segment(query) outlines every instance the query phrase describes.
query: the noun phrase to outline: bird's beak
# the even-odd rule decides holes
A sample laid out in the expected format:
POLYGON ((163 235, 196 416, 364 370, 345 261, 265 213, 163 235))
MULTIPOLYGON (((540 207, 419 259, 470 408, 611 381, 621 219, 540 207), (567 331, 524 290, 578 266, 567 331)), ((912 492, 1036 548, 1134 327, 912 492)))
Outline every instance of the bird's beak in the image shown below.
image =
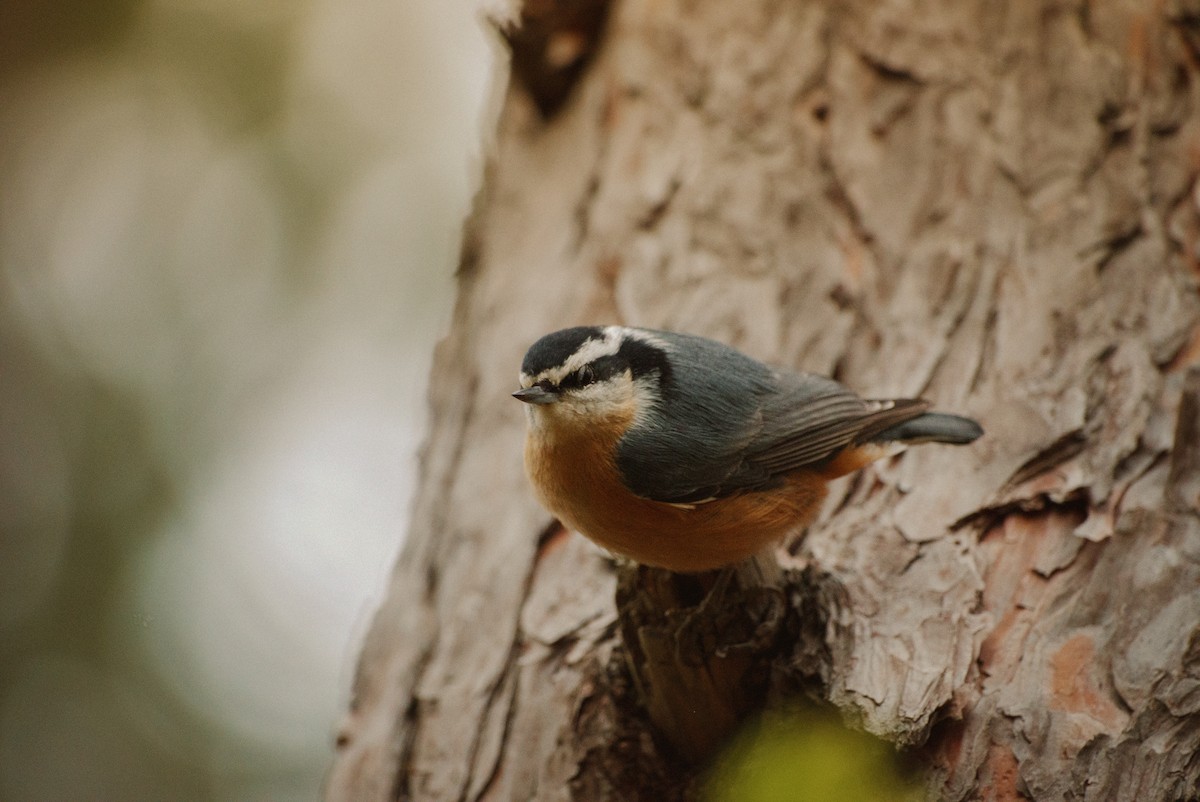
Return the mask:
POLYGON ((513 397, 523 402, 536 405, 543 405, 557 402, 560 398, 559 394, 541 387, 535 385, 530 387, 521 389, 513 393, 513 397))

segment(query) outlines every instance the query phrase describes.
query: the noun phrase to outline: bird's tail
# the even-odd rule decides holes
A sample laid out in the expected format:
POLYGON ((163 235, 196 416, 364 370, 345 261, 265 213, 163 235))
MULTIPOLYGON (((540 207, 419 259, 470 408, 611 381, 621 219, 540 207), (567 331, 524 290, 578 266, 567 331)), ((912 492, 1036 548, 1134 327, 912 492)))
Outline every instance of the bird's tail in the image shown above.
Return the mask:
POLYGON ((928 412, 889 427, 871 436, 870 441, 875 443, 898 442, 910 444, 928 442, 936 442, 961 445, 971 443, 984 433, 980 424, 970 418, 944 413, 928 412))
POLYGON ((855 443, 837 453, 820 471, 825 478, 832 479, 859 469, 874 461, 896 455, 912 444, 935 442, 960 445, 973 442, 984 433, 982 427, 974 420, 956 415, 924 411, 929 405, 927 401, 912 399, 883 402, 875 402, 880 408, 860 433, 855 443))

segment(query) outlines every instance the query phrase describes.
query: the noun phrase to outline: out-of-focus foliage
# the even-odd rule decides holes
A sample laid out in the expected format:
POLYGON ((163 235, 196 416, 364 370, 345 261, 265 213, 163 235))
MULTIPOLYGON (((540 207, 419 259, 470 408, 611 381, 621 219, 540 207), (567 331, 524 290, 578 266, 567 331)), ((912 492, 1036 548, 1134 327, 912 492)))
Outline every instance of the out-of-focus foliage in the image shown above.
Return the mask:
POLYGON ((348 691, 357 644, 402 538, 430 350, 446 314, 460 223, 476 178, 483 104, 493 52, 470 0, 264 0, 124 0, 4 3, 0 53, 0 732, 0 799, 316 799, 331 756, 332 734, 348 691))
POLYGON ((802 708, 768 714, 741 732, 719 761, 706 787, 705 802, 920 802, 923 787, 906 773, 897 754, 889 744, 864 733, 848 729, 827 713, 802 708))

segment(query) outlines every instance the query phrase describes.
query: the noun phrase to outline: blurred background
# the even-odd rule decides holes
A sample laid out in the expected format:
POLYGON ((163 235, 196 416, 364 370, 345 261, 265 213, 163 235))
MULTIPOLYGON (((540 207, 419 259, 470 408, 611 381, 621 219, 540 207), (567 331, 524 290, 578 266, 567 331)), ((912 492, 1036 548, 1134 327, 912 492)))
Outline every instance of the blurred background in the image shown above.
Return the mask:
POLYGON ((422 427, 429 352, 448 318, 459 228, 478 175, 486 101, 498 52, 473 0, 63 0, 3 0, 0 56, 0 796, 1 800, 310 800, 319 798, 337 721, 346 703, 357 649, 402 540, 422 427))

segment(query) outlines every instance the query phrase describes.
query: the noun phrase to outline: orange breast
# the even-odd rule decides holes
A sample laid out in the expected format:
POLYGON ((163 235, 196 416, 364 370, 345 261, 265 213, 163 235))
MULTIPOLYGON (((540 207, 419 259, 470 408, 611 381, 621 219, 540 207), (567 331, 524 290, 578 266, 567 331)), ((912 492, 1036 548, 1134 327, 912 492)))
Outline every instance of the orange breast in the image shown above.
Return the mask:
POLYGON ((746 559, 806 525, 816 513, 825 494, 825 481, 815 473, 803 471, 790 475, 783 487, 763 492, 748 492, 685 508, 637 497, 624 486, 613 459, 616 442, 592 429, 567 434, 550 441, 531 428, 526 441, 525 458, 527 472, 541 503, 564 523, 608 549, 641 563, 687 573, 708 570, 746 559))

